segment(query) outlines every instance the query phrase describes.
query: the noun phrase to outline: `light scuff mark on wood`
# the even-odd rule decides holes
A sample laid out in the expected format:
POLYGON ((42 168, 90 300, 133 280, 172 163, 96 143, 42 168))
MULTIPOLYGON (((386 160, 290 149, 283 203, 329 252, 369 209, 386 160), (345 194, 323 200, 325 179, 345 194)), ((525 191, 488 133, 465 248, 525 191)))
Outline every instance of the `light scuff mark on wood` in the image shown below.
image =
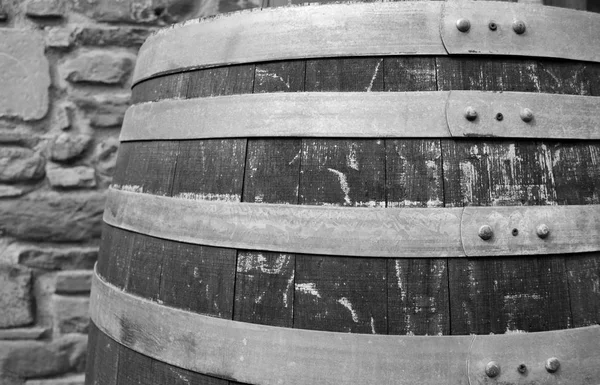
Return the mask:
POLYGON ((346 308, 350 313, 352 317, 353 322, 358 323, 358 316, 356 312, 353 308, 351 302, 345 297, 343 297, 339 299, 338 298, 337 302, 346 308))
POLYGON ((373 75, 371 79, 368 87, 366 87, 366 92, 371 92, 373 87, 374 82, 377 76, 380 66, 383 62, 383 59, 380 59, 378 63, 376 65, 373 75))
POLYGON ((317 290, 314 283, 296 283, 295 286, 295 290, 301 293, 304 293, 312 295, 318 298, 322 298, 320 294, 317 290))
POLYGON ((327 170, 333 173, 338 177, 341 189, 344 194, 344 201, 345 205, 352 205, 352 201, 349 195, 350 193, 350 189, 348 183, 347 178, 345 174, 337 170, 330 168, 327 170))
POLYGON ((203 201, 201 200, 213 201, 236 202, 240 202, 241 198, 239 194, 229 194, 207 193, 182 192, 173 196, 174 198, 178 198, 192 200, 196 200, 203 201))

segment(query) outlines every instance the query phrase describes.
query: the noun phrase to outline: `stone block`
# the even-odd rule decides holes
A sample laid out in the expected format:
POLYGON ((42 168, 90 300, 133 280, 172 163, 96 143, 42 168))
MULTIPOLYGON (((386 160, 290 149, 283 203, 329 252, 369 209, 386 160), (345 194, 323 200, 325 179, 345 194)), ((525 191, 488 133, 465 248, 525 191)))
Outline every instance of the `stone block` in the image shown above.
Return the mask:
POLYGON ((63 75, 65 79, 73 83, 117 84, 121 84, 127 79, 133 68, 135 60, 135 56, 125 52, 99 51, 88 51, 80 54, 66 62, 61 69, 63 75))
POLYGON ((117 127, 121 125, 123 121, 125 113, 130 104, 131 93, 127 92, 119 92, 121 93, 99 94, 83 96, 78 97, 75 102, 82 110, 86 111, 87 116, 90 120, 91 125, 97 127, 117 127))
POLYGON ((23 195, 28 192, 28 189, 20 187, 9 185, 0 185, 0 198, 18 197, 19 196, 23 195))
POLYGON ((89 296, 72 296, 54 295, 52 299, 53 313, 53 322, 55 330, 60 334, 75 333, 87 333, 90 321, 89 312, 89 296))
POLYGON ((19 117, 25 120, 37 120, 42 118, 47 114, 49 104, 48 91, 50 84, 49 64, 44 54, 44 40, 41 35, 34 31, 10 28, 0 29, 0 82, 0 117, 19 117))
POLYGON ((89 167, 81 166, 65 168, 51 164, 46 168, 46 172, 49 182, 52 187, 67 188, 79 188, 92 187, 96 186, 95 175, 95 170, 89 167))
POLYGON ((88 46, 109 46, 132 47, 140 47, 149 35, 157 29, 149 27, 143 27, 111 26, 107 27, 99 26, 82 26, 79 30, 75 38, 77 43, 88 46))
POLYGON ((66 9, 65 5, 64 0, 28 0, 26 7, 26 15, 32 17, 50 18, 54 18, 63 17, 66 13, 66 9))
POLYGON ((202 2, 195 0, 98 0, 93 2, 89 1, 73 1, 73 6, 75 11, 80 12, 99 21, 106 22, 152 23, 153 24, 168 24, 192 18, 196 13, 202 2))
POLYGON ((36 340, 44 337, 47 333, 49 329, 42 327, 32 327, 30 328, 20 328, 0 329, 0 340, 36 340))
POLYGON ((96 147, 94 153, 94 160, 96 164, 96 169, 99 174, 106 176, 112 176, 116 167, 117 153, 120 143, 118 137, 109 137, 99 143, 96 147))
POLYGON ((46 46, 54 48, 68 48, 73 45, 75 40, 77 31, 75 26, 68 26, 64 27, 45 27, 46 34, 45 43, 46 41, 46 46))
POLYGON ((101 232, 102 216, 105 200, 105 194, 98 192, 74 193, 69 194, 49 192, 41 192, 36 194, 32 193, 18 199, 6 199, 0 200, 0 215, 3 219, 0 223, 0 229, 7 235, 24 240, 49 241, 82 241, 100 237, 101 232))
POLYGON ((0 264, 0 288, 2 288, 2 293, 0 300, 0 328, 4 328, 27 325, 33 322, 31 287, 31 272, 28 268, 14 265, 0 264))
POLYGON ((50 146, 50 156, 52 160, 59 161, 66 161, 71 160, 79 156, 84 152, 91 140, 91 135, 68 133, 64 132, 56 137, 50 146))
POLYGON ((24 378, 32 378, 57 375, 80 369, 85 360, 85 350, 87 346, 87 336, 78 334, 72 334, 55 339, 51 342, 33 341, 3 341, 0 345, 0 373, 10 373, 12 376, 24 378))
POLYGON ((98 247, 86 247, 70 246, 59 248, 53 245, 44 247, 39 245, 17 244, 11 245, 11 251, 14 255, 14 259, 20 264, 31 267, 48 270, 92 269, 98 258, 98 247))
MULTIPOLYGON (((67 102, 57 103, 51 120, 51 129, 57 131, 62 131, 66 130, 71 127, 71 117, 75 108, 74 104, 67 102)), ((83 140, 84 145, 82 150, 85 149, 85 145, 89 140, 89 136, 84 136, 88 139, 87 142, 83 140)))
POLYGON ((12 182, 36 180, 42 178, 44 174, 45 159, 37 153, 29 149, 20 147, 0 147, 0 181, 5 182, 12 182))
POLYGON ((93 273, 93 270, 74 270, 72 271, 65 271, 58 273, 56 277, 55 290, 56 294, 65 294, 86 293, 90 292, 93 273))
POLYGON ((68 375, 55 378, 48 379, 32 380, 28 380, 24 385, 85 385, 85 374, 75 374, 73 375, 68 375))

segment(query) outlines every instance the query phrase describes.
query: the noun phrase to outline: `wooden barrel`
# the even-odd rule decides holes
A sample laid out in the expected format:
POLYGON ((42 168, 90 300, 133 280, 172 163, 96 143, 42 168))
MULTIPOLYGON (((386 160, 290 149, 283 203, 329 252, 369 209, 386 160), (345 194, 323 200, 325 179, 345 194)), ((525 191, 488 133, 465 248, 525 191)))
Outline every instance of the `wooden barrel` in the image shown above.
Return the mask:
POLYGON ((134 105, 127 111, 113 184, 109 192, 101 249, 92 292, 89 358, 86 384, 491 384, 597 384, 600 376, 600 102, 600 15, 533 4, 447 1, 334 4, 252 10, 174 26, 150 37, 140 52, 133 90, 134 105))

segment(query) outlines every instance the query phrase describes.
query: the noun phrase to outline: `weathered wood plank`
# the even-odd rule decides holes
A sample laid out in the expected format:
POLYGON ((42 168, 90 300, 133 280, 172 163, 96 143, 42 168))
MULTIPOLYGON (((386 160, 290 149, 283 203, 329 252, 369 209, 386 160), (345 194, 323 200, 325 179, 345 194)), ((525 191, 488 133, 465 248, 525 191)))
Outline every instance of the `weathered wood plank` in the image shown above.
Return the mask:
POLYGON ((131 254, 133 253, 133 249, 134 241, 137 235, 132 232, 124 230, 104 224, 102 237, 98 261, 98 272, 112 284, 120 288, 124 288, 126 283, 129 270, 131 254))
POLYGON ((295 264, 295 254, 286 254, 267 252, 245 251, 238 252, 235 292, 234 320, 239 321, 286 327, 293 327, 295 264))
POLYGON ((153 102, 164 99, 171 99, 175 98, 180 99, 186 98, 189 84, 194 72, 181 72, 164 76, 156 77, 140 83, 133 87, 132 92, 132 103, 135 104, 147 102, 153 102))
POLYGON ((192 384, 197 385, 228 385, 228 381, 223 379, 212 377, 170 365, 141 354, 124 346, 119 346, 119 353, 120 361, 118 375, 118 385, 188 385, 192 384))
POLYGON ((94 322, 91 322, 89 332, 88 357, 87 362, 86 385, 117 385, 118 381, 117 376, 120 359, 120 345, 98 329, 94 322))
POLYGON ((158 300, 166 305, 222 318, 232 319, 236 254, 236 250, 194 245, 165 240, 161 240, 160 251, 167 257, 163 259, 158 300))
POLYGON ((405 140, 386 140, 386 177, 387 207, 442 207, 444 198, 441 148, 439 140, 405 140))
POLYGON ((301 60, 295 61, 287 61, 267 63, 258 63, 255 68, 254 93, 281 92, 295 92, 304 91, 304 83, 306 72, 306 61, 301 60))
POLYGON ((140 234, 135 234, 132 248, 129 260, 129 266, 126 283, 124 290, 133 294, 154 300, 157 300, 159 296, 160 283, 163 264, 163 260, 171 257, 165 246, 165 240, 140 234))
POLYGON ((231 66, 201 70, 190 72, 189 83, 186 98, 210 97, 224 95, 228 95, 248 93, 252 92, 255 72, 255 68, 254 64, 231 66))
MULTIPOLYGON (((450 329, 447 260, 438 258, 417 259, 399 258, 387 261, 388 334, 426 335, 450 334, 450 329)), ((443 178, 441 146, 439 140, 400 139, 396 140, 386 139, 386 207, 408 209, 412 207, 443 207, 443 178)), ((422 57, 392 57, 384 59, 384 82, 386 91, 437 91, 436 58, 422 57)), ((422 128, 417 122, 416 129, 422 128)))
POLYGON ((117 164, 117 170, 113 178, 113 184, 127 190, 170 196, 173 179, 179 148, 179 143, 172 141, 156 141, 152 142, 130 143, 122 143, 119 149, 117 164))
MULTIPOLYGON (((560 329, 568 327, 571 321, 565 266, 562 256, 549 257, 504 258, 492 257, 483 259, 471 258, 448 261, 452 334, 489 333, 502 333, 513 330, 534 331, 560 329), (554 307, 550 310, 547 305, 551 300, 554 307)), ((552 204, 556 202, 550 151, 545 144, 529 141, 510 141, 442 140, 442 151, 444 166, 445 206, 534 205, 552 204)), ((531 59, 522 61, 501 59, 439 58, 437 70, 439 88, 446 90, 458 89, 463 90, 541 92, 537 63, 531 59)))
MULTIPOLYGON (((596 141, 575 141, 551 143, 554 176, 556 188, 557 202, 562 205, 600 205, 600 143, 596 141)), ((565 259, 572 314, 572 326, 576 327, 600 323, 600 265, 598 261, 598 252, 578 255, 565 255, 565 259)), ((542 75, 548 79, 542 86, 543 92, 554 93, 564 93, 600 96, 600 66, 594 63, 586 63, 580 66, 570 66, 565 62, 541 63, 542 75)), ((588 227, 582 227, 578 235, 586 238, 588 227)))
MULTIPOLYGON (((441 378, 450 383, 460 385, 485 381, 484 366, 495 357, 500 357, 502 368, 515 368, 523 362, 532 363, 528 381, 542 383, 555 380, 555 375, 547 373, 543 363, 550 357, 560 357, 560 379, 570 384, 594 385, 600 356, 597 346, 600 330, 599 326, 542 333, 516 333, 505 335, 467 336, 397 336, 339 333, 255 325, 196 314, 168 307, 130 295, 95 278, 91 298, 91 316, 101 329, 121 343, 145 355, 185 369, 254 384, 274 385, 283 383, 294 385, 313 383, 328 385, 343 383, 367 383, 408 385, 417 383, 427 385, 439 384, 441 378)), ((517 382, 520 375, 517 371, 505 370, 511 383, 517 382)))
POLYGON ((246 140, 242 139, 232 140, 215 140, 183 141, 179 142, 179 161, 175 172, 173 184, 173 196, 191 199, 228 201, 239 202, 241 198, 243 181, 246 146, 246 140))
POLYGON ((305 91, 318 91, 322 92, 331 91, 339 91, 343 92, 356 91, 370 92, 383 91, 383 78, 384 74, 383 65, 384 58, 350 58, 346 59, 329 59, 307 60, 306 65, 306 76, 305 91))

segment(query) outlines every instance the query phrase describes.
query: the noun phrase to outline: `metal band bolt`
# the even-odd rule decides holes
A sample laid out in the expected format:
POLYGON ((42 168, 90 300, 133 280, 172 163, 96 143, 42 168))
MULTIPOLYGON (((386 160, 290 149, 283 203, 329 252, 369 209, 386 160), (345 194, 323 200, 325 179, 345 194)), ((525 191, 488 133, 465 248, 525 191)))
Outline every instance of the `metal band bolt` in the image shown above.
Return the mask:
POLYGON ((545 224, 540 224, 536 229, 536 233, 539 238, 543 239, 547 238, 550 232, 550 231, 549 227, 545 224))
POLYGON ((457 29, 461 32, 468 32, 470 28, 470 21, 467 19, 462 18, 458 20, 457 19, 456 25, 457 29))
POLYGON ((472 107, 468 107, 465 109, 465 113, 464 115, 467 120, 472 121, 476 120, 478 115, 477 111, 472 107))
POLYGON ((524 364, 520 364, 517 368, 518 372, 522 374, 525 374, 527 371, 527 366, 524 364))
POLYGON ((557 357, 552 357, 547 360, 545 366, 547 371, 551 373, 553 373, 559 370, 560 366, 560 362, 557 357))
POLYGON ((497 25, 494 21, 490 21, 488 25, 489 29, 493 31, 496 31, 497 29, 497 25))
POLYGON ((532 121, 534 117, 532 110, 529 109, 529 108, 525 108, 521 110, 520 115, 521 119, 525 122, 528 123, 532 121))
POLYGON ((497 377, 500 373, 500 366, 497 362, 493 361, 491 361, 486 365, 485 370, 485 372, 488 377, 492 378, 497 377))
POLYGON ((484 240, 488 240, 492 238, 493 236, 493 232, 492 228, 488 225, 484 225, 480 227, 478 234, 480 238, 484 240))
POLYGON ((526 26, 524 22, 519 20, 517 20, 513 22, 513 29, 515 33, 520 35, 521 34, 525 33, 526 29, 526 26))

